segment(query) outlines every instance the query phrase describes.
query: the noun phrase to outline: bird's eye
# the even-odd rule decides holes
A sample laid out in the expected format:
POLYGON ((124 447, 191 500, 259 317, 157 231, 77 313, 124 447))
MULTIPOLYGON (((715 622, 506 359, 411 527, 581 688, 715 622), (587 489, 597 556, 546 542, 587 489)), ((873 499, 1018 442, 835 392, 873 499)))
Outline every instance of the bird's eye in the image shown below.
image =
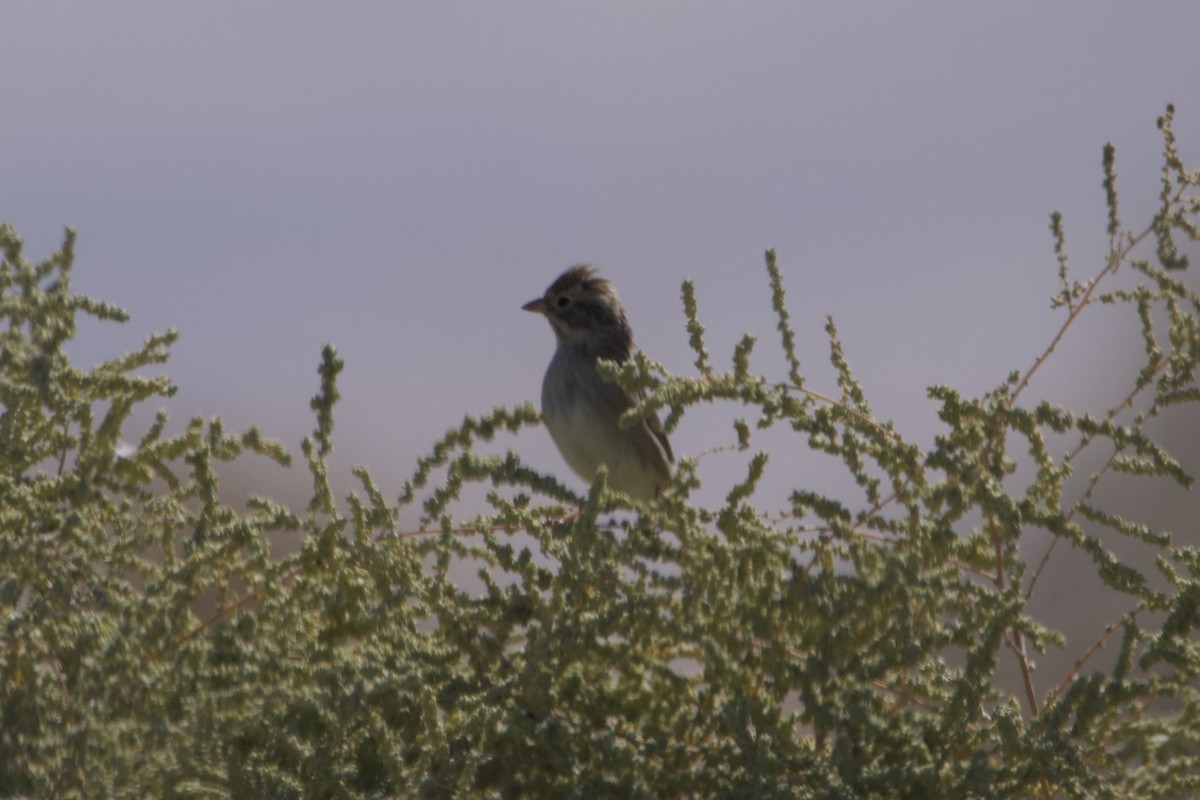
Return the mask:
POLYGON ((556 302, 556 306, 560 309, 564 309, 568 307, 571 302, 569 298, 565 296, 560 296, 556 302))

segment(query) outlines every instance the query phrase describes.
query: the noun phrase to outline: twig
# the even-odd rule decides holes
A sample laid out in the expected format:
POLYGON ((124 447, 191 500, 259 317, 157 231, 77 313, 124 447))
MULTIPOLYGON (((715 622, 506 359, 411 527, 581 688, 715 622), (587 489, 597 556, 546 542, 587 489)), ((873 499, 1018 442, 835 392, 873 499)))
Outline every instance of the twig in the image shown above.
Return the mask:
MULTIPOLYGON (((1040 712, 1024 637, 1020 630, 1014 626, 1009 629, 1008 643, 1016 655, 1028 704, 1032 715, 1037 716, 1040 712)), ((1002 540, 994 517, 989 510, 986 514, 987 527, 990 532, 994 551, 996 571, 993 583, 1002 594, 1007 588, 1008 583, 1004 567, 1002 540)))
MULTIPOLYGON (((1117 233, 1111 233, 1108 259, 1103 269, 1090 282, 1078 302, 1068 305, 1069 313, 1050 343, 1018 381, 1008 397, 1009 406, 1013 405, 1031 382, 1034 376, 1055 350, 1084 308, 1092 304, 1097 287, 1108 277, 1112 275, 1137 245, 1153 232, 1155 226, 1149 225, 1140 234, 1127 236, 1120 248, 1116 247, 1117 233)), ((1016 655, 1031 713, 1036 716, 1039 710, 1023 634, 1015 628, 1011 628, 1009 642, 1016 655)), ((1059 537, 1055 537, 1044 554, 1030 582, 1024 598, 1029 599, 1038 578, 1047 564, 1059 537)), ((993 534, 998 569, 996 577, 996 586, 1003 590, 1005 582, 1002 566, 1002 555, 998 535, 993 534)), ((1115 451, 1101 472, 1094 476, 1084 497, 1089 496, 1101 475, 1108 471, 1116 455, 1115 451)), ((995 429, 984 448, 985 462, 990 454, 993 444, 1003 431, 995 429)), ((1109 419, 1131 404, 1136 389, 1125 401, 1111 410, 1109 419)), ((1168 205, 1176 203, 1182 196, 1187 184, 1181 184, 1168 205)), ((1091 440, 1085 438, 1071 455, 1076 456, 1091 440)), ((994 522, 989 515, 988 527, 994 531, 994 522)), ((1076 505, 1066 519, 1070 520, 1075 513, 1076 505)))
POLYGON ((1072 669, 1051 693, 1048 699, 1048 704, 1054 703, 1075 679, 1086 662, 1094 655, 1101 650, 1107 641, 1117 629, 1131 623, 1144 608, 1140 606, 1124 615, 1118 620, 1108 625, 1101 635, 1077 661, 1072 669))
POLYGON ((827 395, 816 391, 792 384, 777 384, 789 390, 801 393, 809 397, 840 409, 881 433, 893 441, 902 441, 899 434, 885 427, 872 417, 853 408, 843 401, 838 401, 827 395))
MULTIPOLYGON (((1136 246, 1154 231, 1154 226, 1150 225, 1137 235, 1128 237, 1122 248, 1111 247, 1105 268, 1090 282, 1081 299, 1072 307, 1066 319, 1051 342, 1020 379, 1010 396, 1010 402, 1014 402, 1029 384, 1035 374, 1055 350, 1069 328, 1085 307, 1091 303, 1094 292, 1103 279, 1114 273, 1118 267, 1128 256, 1136 246)), ((1174 205, 1181 199, 1187 184, 1181 184, 1168 205, 1174 205)))

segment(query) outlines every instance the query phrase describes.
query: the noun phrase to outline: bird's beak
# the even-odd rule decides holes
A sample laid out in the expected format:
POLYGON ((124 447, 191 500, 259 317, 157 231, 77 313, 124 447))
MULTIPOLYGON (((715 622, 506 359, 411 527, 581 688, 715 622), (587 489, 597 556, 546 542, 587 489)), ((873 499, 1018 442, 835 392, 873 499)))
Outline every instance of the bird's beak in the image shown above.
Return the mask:
POLYGON ((543 298, 537 298, 523 305, 521 310, 523 310, 535 313, 544 314, 546 308, 543 298))

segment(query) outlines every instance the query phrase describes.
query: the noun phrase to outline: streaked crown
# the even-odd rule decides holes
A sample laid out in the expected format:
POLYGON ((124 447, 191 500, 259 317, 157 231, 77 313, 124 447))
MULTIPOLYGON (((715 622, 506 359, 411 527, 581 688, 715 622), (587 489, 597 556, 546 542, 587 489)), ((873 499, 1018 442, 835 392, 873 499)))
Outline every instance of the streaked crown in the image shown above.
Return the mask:
POLYGON ((632 330, 616 291, 610 281, 598 275, 595 267, 580 264, 570 267, 553 282, 542 297, 527 303, 523 308, 545 315, 555 333, 560 346, 575 347, 592 356, 622 361, 628 358, 633 348, 632 330))

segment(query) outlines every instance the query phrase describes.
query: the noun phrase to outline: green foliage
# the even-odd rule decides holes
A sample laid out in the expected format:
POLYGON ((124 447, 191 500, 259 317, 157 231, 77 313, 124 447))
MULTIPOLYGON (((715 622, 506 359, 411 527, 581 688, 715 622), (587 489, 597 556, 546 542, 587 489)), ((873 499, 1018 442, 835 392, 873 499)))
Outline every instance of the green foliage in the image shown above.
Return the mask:
POLYGON ((606 369, 612 379, 647 390, 639 412, 665 410, 671 429, 699 402, 739 405, 732 446, 748 451, 745 473, 716 509, 695 502, 699 459, 682 459, 674 487, 652 505, 607 492, 603 473, 583 498, 511 453, 491 455, 477 444, 539 424, 529 404, 467 418, 422 458, 395 502, 360 468, 358 490, 338 504, 327 473, 341 361, 330 347, 322 355, 314 434, 301 445, 315 489, 302 515, 261 497, 241 511, 221 502, 218 466, 250 450, 287 465, 287 453, 254 430, 238 436, 199 418, 171 437, 163 413, 133 445, 122 437, 136 405, 174 392, 167 379, 142 374, 165 360, 174 332, 150 338, 140 350, 82 371, 64 353, 79 314, 124 321, 124 312, 70 292, 73 235, 44 263, 26 262, 15 230, 1 226, 0 475, 0 797, 889 797, 1186 797, 1200 791, 1200 552, 1114 510, 1102 487, 1117 472, 1191 485, 1191 476, 1148 434, 1147 423, 1170 406, 1192 414, 1199 398, 1200 300, 1170 273, 1187 265, 1175 237, 1197 238, 1199 173, 1184 170, 1167 115, 1160 122, 1166 145, 1161 208, 1143 232, 1124 231, 1117 218, 1114 150, 1103 152, 1111 250, 1102 271, 1085 283, 1070 280, 1061 215, 1052 216, 1063 326, 1032 366, 977 398, 941 385, 930 389, 943 429, 925 448, 874 417, 829 319, 826 329, 838 389, 828 396, 805 386, 774 252, 766 260, 788 377, 780 382, 751 372, 752 337, 743 338, 726 373, 711 364, 693 285, 684 284, 684 306, 698 375, 673 377, 642 357, 606 369), (1128 307, 1139 321, 1146 359, 1110 412, 1098 417, 1024 399, 1031 382, 1082 312, 1103 303, 1128 307), (1078 547, 1126 608, 1063 676, 1034 675, 1033 655, 1066 643, 1030 610, 1055 547, 1078 547), (832 498, 797 485, 783 513, 767 514, 751 505, 769 455, 753 449, 757 437, 789 434, 842 469, 857 489, 832 498), (1112 545, 1128 540, 1154 554, 1152 573, 1122 561, 1112 545), (484 486, 489 512, 463 520, 460 495, 471 485, 484 486), (266 534, 293 538, 295 554, 272 558, 266 534), (1085 451, 1101 462, 1089 479, 1069 481, 1085 451), (1120 268, 1140 280, 1133 288, 1107 288, 1120 268), (1015 663, 1021 687, 1009 690, 998 674, 1015 663), (1110 643, 1117 661, 1101 670, 1093 656, 1110 643), (401 530, 402 516, 419 507, 421 528, 401 530), (1036 541, 1052 542, 1039 560, 1025 560, 1036 541), (1154 261, 1135 256, 1144 240, 1154 241, 1154 261))

